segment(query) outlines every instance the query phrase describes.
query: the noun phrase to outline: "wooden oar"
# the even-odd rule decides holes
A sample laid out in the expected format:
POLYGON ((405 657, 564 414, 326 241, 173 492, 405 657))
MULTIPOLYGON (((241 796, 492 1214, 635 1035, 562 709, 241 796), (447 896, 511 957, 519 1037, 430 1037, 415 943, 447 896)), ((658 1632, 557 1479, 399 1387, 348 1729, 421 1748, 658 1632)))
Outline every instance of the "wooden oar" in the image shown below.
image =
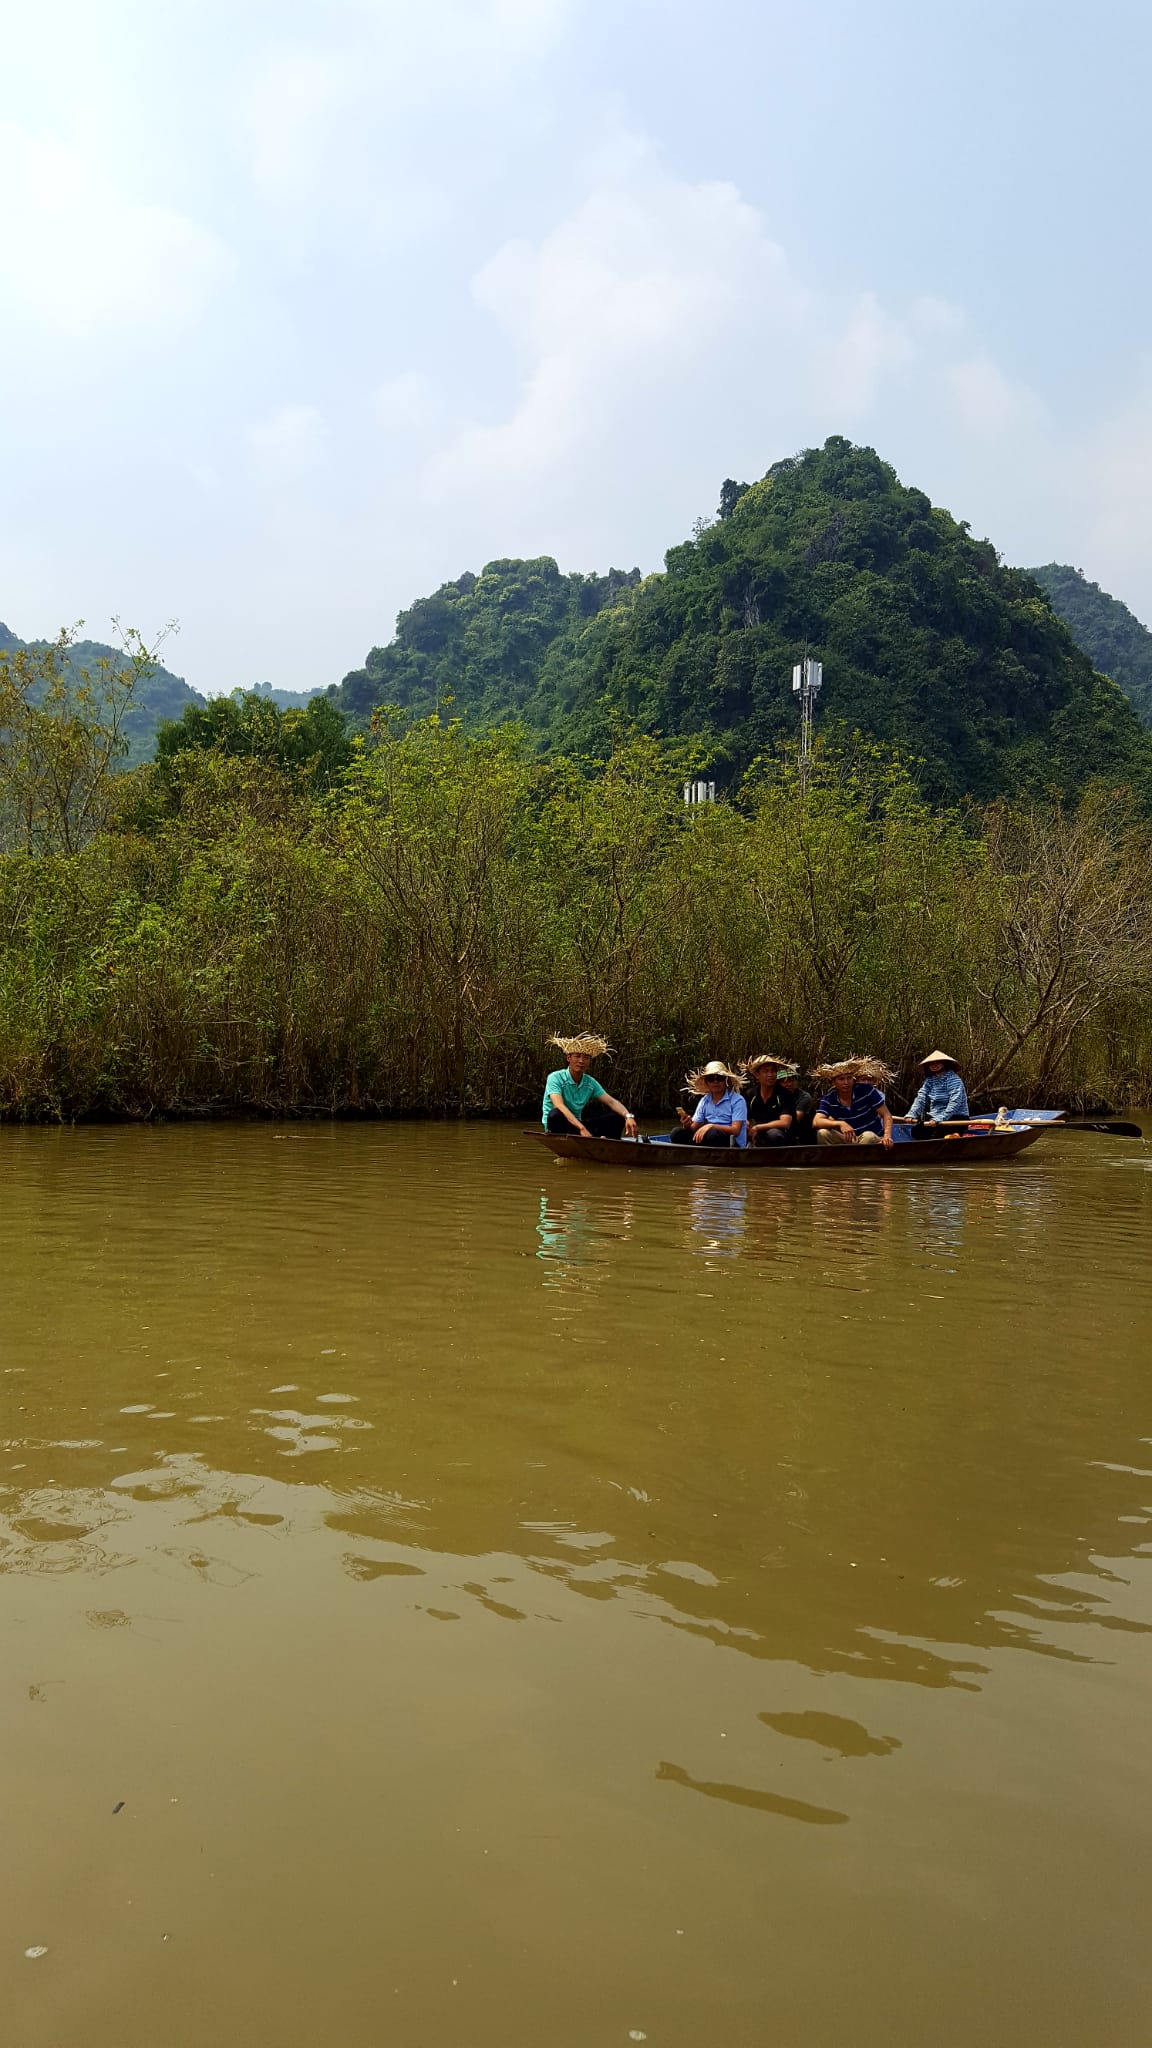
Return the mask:
POLYGON ((1141 1127, 1133 1122, 1118 1120, 1079 1120, 1075 1122, 1059 1122, 1043 1127, 1057 1132, 1065 1131, 1091 1132, 1129 1138, 1142 1139, 1145 1135, 1141 1127))
MULTIPOLYGON (((1145 1135, 1141 1127, 1132 1121, 1108 1120, 1051 1121, 1032 1128, 1041 1128, 1046 1132, 1086 1132, 1138 1139, 1142 1139, 1145 1135)), ((975 1126, 988 1130, 996 1128, 995 1118, 987 1116, 975 1116, 968 1119, 945 1120, 931 1125, 931 1129, 968 1128, 975 1126)), ((1019 1123, 1000 1127, 1000 1129, 1019 1129, 1025 1127, 1019 1123)), ((893 1120, 908 1125, 914 1121, 906 1117, 893 1120)))

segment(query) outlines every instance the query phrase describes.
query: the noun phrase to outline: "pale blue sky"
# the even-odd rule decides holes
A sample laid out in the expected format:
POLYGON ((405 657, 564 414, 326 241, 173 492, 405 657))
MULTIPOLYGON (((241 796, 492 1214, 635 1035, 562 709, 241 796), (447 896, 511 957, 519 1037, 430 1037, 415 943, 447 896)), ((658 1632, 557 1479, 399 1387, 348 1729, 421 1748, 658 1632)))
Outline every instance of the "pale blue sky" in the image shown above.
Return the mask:
POLYGON ((1152 374, 1146 234, 1152 12, 1133 0, 973 0, 965 7, 829 0, 819 7, 750 0, 142 0, 43 0, 4 12, 5 87, 0 109, 0 617, 28 636, 83 616, 96 637, 116 612, 146 632, 177 616, 169 662, 205 691, 266 678, 289 688, 335 680, 391 631, 396 610, 447 577, 501 554, 554 553, 565 568, 655 567, 732 473, 743 478, 832 431, 866 440, 1016 561, 1072 559, 1152 621, 1152 374))

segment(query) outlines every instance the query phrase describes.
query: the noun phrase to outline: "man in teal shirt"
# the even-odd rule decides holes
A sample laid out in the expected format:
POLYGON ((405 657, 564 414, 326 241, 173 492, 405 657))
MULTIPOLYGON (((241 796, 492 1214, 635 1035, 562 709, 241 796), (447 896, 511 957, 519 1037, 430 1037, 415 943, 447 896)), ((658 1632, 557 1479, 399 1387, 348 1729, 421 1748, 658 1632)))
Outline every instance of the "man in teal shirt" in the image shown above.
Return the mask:
POLYGON ((553 1037, 550 1041, 566 1054, 568 1065, 549 1074, 545 1084, 542 1108, 542 1124, 554 1135, 619 1138, 636 1136, 636 1121, 626 1108, 606 1092, 598 1080, 588 1071, 592 1061, 608 1051, 607 1042, 591 1033, 575 1038, 553 1037))

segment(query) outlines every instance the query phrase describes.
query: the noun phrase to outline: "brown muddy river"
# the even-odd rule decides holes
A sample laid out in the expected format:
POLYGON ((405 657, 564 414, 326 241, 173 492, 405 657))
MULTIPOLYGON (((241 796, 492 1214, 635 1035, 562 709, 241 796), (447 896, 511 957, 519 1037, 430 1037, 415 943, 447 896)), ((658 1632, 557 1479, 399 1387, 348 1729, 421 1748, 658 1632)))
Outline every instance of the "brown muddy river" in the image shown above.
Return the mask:
POLYGON ((0 1363, 0 2037, 8 2048, 721 2048, 1144 2048, 1152 2031, 1152 1146, 1088 1137, 1049 1140, 1013 1165, 900 1174, 643 1175, 554 1162, 507 1127, 248 1127, 0 1132, 4 1177, 0 1363))

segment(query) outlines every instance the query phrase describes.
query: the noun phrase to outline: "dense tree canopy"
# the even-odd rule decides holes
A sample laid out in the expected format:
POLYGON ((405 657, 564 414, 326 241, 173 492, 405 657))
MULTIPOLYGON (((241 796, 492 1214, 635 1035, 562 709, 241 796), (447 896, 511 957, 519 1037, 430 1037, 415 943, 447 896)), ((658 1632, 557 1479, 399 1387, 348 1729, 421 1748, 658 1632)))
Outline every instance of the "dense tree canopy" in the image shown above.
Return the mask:
POLYGON ((1029 572, 1046 594, 1054 610, 1064 620, 1076 642, 1100 672, 1111 677, 1127 695, 1145 724, 1152 727, 1152 633, 1122 602, 1085 577, 1081 570, 1052 562, 1029 572))
POLYGON ((899 479, 874 452, 834 437, 822 448, 777 465, 751 489, 726 484, 719 519, 667 554, 665 575, 649 578, 592 626, 577 648, 578 687, 569 689, 568 742, 595 731, 607 708, 616 708, 648 729, 699 736, 736 770, 796 730, 790 671, 806 647, 825 664, 819 723, 831 732, 858 730, 923 760, 925 783, 936 796, 991 796, 1023 787, 1077 789, 1095 774, 1131 777, 1152 788, 1152 749, 1120 690, 1099 676, 1027 576, 1001 565, 995 550, 899 479))
POLYGON ((209 752, 232 758, 265 760, 308 781, 317 789, 326 786, 350 763, 351 744, 345 720, 327 696, 312 697, 303 707, 285 711, 263 693, 234 691, 228 696, 188 705, 181 719, 160 725, 155 752, 162 779, 169 776, 183 754, 209 752))
POLYGON ((818 723, 833 735, 858 731, 920 759, 922 785, 939 799, 1053 788, 1074 793, 1095 776, 1132 781, 1152 795, 1152 747, 1121 690, 1098 673, 1027 574, 1003 566, 993 546, 901 481, 875 452, 834 436, 825 446, 779 463, 758 483, 723 482, 717 518, 668 553, 663 575, 563 576, 551 560, 491 563, 479 578, 467 575, 401 614, 395 638, 333 692, 334 701, 366 723, 375 705, 388 701, 422 713, 450 705, 473 728, 511 715, 524 720, 544 750, 604 753, 621 718, 649 732, 696 741, 701 767, 710 760, 730 782, 757 756, 796 734, 790 670, 806 648, 825 663, 818 723))
POLYGON ((371 649, 363 669, 351 672, 329 695, 341 709, 363 722, 382 701, 422 714, 452 708, 477 726, 516 717, 547 730, 563 702, 563 680, 571 666, 579 639, 588 622, 639 580, 639 571, 610 571, 607 576, 562 574, 551 557, 529 560, 499 560, 488 563, 478 577, 468 572, 400 614, 392 643, 371 649))

